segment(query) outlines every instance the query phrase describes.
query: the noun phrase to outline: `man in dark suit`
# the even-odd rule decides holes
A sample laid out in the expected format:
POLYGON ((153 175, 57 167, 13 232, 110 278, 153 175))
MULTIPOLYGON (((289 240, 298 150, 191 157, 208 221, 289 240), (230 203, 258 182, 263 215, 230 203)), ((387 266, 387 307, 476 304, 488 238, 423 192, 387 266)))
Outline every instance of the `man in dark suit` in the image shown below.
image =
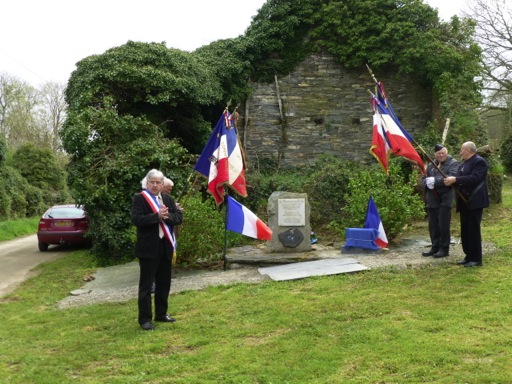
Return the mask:
POLYGON ((456 176, 448 177, 444 179, 445 185, 449 186, 453 184, 457 186, 464 198, 457 194, 456 204, 457 210, 460 214, 461 236, 462 247, 465 254, 465 258, 457 263, 466 267, 482 266, 482 249, 481 224, 483 209, 489 206, 489 197, 487 187, 487 182, 488 164, 486 160, 478 155, 476 147, 473 142, 466 142, 461 147, 460 154, 463 161, 459 166, 458 171, 456 176))
POLYGON ((430 163, 427 168, 427 174, 422 179, 422 183, 425 193, 426 203, 426 207, 428 215, 429 231, 431 242, 431 250, 422 253, 423 256, 431 256, 438 258, 449 256, 449 250, 451 238, 451 215, 454 192, 452 188, 445 186, 443 176, 456 176, 459 163, 449 155, 446 148, 440 144, 436 144, 434 150, 435 158, 434 163, 430 163))
POLYGON ((132 222, 137 228, 137 237, 135 249, 135 255, 139 260, 140 271, 138 297, 138 321, 143 330, 154 330, 152 310, 151 287, 155 281, 155 293, 154 297, 155 313, 154 320, 162 322, 172 322, 176 320, 167 314, 168 306, 168 299, 171 283, 172 257, 175 245, 175 240, 172 227, 182 223, 182 212, 177 207, 173 199, 168 194, 160 194, 165 175, 160 171, 152 168, 146 176, 146 189, 140 193, 134 195, 131 211, 132 222))

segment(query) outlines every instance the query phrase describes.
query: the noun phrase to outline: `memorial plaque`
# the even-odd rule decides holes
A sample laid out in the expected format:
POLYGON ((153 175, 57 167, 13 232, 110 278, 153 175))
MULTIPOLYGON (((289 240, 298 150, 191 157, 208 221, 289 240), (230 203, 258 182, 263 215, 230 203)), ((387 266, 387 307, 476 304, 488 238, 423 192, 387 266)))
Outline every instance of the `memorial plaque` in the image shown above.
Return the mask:
POLYGON ((281 233, 278 235, 279 239, 283 245, 283 246, 291 248, 294 248, 298 246, 304 239, 304 237, 300 230, 295 228, 291 228, 286 231, 281 233))
POLYGON ((278 225, 283 227, 292 226, 305 226, 305 198, 292 198, 290 199, 278 199, 278 225))

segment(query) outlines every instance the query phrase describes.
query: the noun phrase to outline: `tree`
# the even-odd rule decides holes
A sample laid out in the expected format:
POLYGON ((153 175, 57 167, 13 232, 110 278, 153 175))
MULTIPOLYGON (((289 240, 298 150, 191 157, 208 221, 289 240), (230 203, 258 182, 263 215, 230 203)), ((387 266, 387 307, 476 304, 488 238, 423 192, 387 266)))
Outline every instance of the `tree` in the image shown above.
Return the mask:
MULTIPOLYGON (((252 69, 251 64, 246 57, 246 40, 239 38, 216 41, 193 52, 195 57, 209 69, 212 77, 222 91, 222 96, 216 100, 218 106, 217 111, 225 106, 228 101, 232 100, 233 104, 237 103, 244 100, 250 92, 250 88, 248 84, 252 69)), ((211 121, 216 122, 218 118, 218 113, 214 116, 211 116, 211 121)))
POLYGON ((0 136, 0 166, 1 168, 4 164, 7 156, 7 147, 4 138, 0 136))
POLYGON ((42 147, 52 148, 55 153, 59 148, 58 131, 62 125, 66 107, 64 99, 64 84, 48 83, 37 89, 15 77, 4 74, 0 74, 0 133, 5 139, 10 149, 14 150, 24 143, 30 142, 42 147))
POLYGON ((120 115, 112 99, 105 99, 101 101, 102 108, 88 107, 79 112, 74 110, 70 113, 61 133, 63 145, 66 151, 72 155, 69 167, 69 184, 72 189, 76 203, 83 204, 90 218, 89 236, 93 239, 92 253, 103 260, 129 260, 133 254, 133 233, 130 214, 131 201, 134 193, 140 191, 140 182, 150 168, 158 168, 169 176, 179 168, 185 160, 186 151, 176 141, 164 138, 161 129, 148 121, 143 117, 134 117, 128 114, 120 115))
POLYGON ((66 182, 66 174, 64 170, 61 166, 54 152, 49 148, 40 148, 32 143, 25 143, 18 148, 13 155, 12 160, 12 164, 31 185, 38 188, 44 192, 44 201, 49 205, 66 202, 69 198, 68 188, 66 182))
POLYGON ((320 25, 324 16, 322 10, 332 1, 326 0, 268 0, 262 7, 251 23, 242 39, 246 47, 245 59, 252 65, 251 78, 256 81, 273 81, 275 74, 288 74, 297 64, 303 60, 314 50, 317 40, 311 39, 312 30, 315 25, 320 25))
POLYGON ((503 127, 503 133, 510 135, 501 143, 501 158, 507 169, 511 171, 512 157, 511 145, 512 119, 512 7, 509 2, 502 0, 474 0, 470 5, 466 16, 473 18, 477 23, 476 38, 483 50, 483 91, 485 96, 484 107, 481 111, 486 118, 502 117, 503 127))
POLYGON ((14 149, 26 141, 40 142, 39 137, 36 120, 34 114, 34 110, 38 102, 36 89, 14 77, 4 74, 0 75, 0 132, 6 140, 7 145, 10 149, 14 149))
POLYGON ((127 115, 144 118, 161 128, 167 138, 179 138, 185 148, 195 152, 200 151, 210 131, 208 122, 203 119, 200 107, 221 101, 222 91, 219 84, 205 65, 188 52, 166 48, 164 44, 129 42, 125 45, 107 50, 104 54, 91 56, 80 61, 70 78, 66 92, 66 99, 72 114, 90 106, 103 107, 104 98, 108 98, 115 101, 114 105, 119 116, 127 115))
POLYGON ((51 148, 56 154, 60 147, 59 131, 62 127, 66 116, 67 106, 65 99, 65 84, 53 82, 48 82, 43 85, 39 92, 40 102, 38 110, 39 121, 41 126, 41 134, 43 137, 47 137, 45 141, 49 144, 51 148))
POLYGON ((466 15, 472 18, 477 22, 477 26, 475 38, 483 49, 484 79, 484 90, 487 97, 488 107, 495 107, 502 108, 506 106, 510 99, 512 92, 512 6, 503 0, 473 0, 466 15))

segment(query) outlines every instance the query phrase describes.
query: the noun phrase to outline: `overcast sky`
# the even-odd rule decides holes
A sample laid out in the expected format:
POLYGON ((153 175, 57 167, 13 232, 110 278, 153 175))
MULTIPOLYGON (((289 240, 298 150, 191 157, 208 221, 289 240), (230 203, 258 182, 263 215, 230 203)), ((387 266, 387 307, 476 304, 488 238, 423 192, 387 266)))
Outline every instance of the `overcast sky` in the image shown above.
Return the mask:
MULTIPOLYGON (((122 45, 128 41, 163 42, 169 47, 190 51, 216 40, 236 37, 244 33, 253 18, 266 0, 146 0, 142 2, 133 0, 89 0, 80 2, 71 0, 4 0, 0 8, 1 15, 0 28, 0 72, 15 76, 24 81, 36 86, 48 81, 66 83, 77 62, 90 55, 103 53, 110 48, 122 45)), ((466 3, 466 0, 426 0, 433 8, 438 8, 441 18, 447 20, 453 15, 459 13, 466 3)))

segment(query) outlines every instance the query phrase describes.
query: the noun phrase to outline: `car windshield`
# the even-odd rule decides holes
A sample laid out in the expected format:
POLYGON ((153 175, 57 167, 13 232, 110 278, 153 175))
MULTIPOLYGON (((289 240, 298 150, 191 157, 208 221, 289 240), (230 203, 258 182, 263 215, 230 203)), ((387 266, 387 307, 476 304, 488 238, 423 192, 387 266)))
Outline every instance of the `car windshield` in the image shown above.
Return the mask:
POLYGON ((55 207, 50 210, 47 216, 47 217, 52 218, 80 218, 84 216, 84 212, 81 208, 69 207, 55 207))

